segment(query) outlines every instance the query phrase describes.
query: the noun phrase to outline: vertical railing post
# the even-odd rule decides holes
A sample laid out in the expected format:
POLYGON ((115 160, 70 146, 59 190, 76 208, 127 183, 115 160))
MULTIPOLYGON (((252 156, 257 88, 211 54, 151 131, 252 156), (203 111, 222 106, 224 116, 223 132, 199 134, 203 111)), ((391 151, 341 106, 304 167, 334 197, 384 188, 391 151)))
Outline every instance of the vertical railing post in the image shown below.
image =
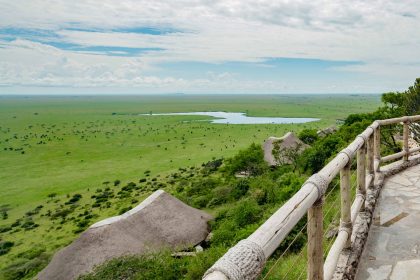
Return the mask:
POLYGON ((374 136, 373 134, 368 138, 367 145, 367 170, 369 174, 370 175, 372 176, 371 185, 365 187, 370 187, 374 182, 375 173, 374 170, 374 136))
POLYGON ((351 195, 350 191, 351 187, 350 180, 350 173, 351 161, 349 158, 349 162, 346 165, 340 172, 341 207, 341 213, 340 228, 348 232, 348 239, 344 247, 345 248, 350 248, 351 244, 351 233, 352 229, 351 216, 351 195))
MULTIPOLYGON (((361 194, 364 197, 366 197, 366 143, 364 143, 362 147, 357 151, 357 193, 361 194)), ((361 207, 360 211, 364 211, 364 202, 361 207)))
POLYGON ((409 126, 408 121, 404 121, 403 126, 403 149, 405 152, 405 154, 403 158, 404 161, 408 161, 409 155, 409 147, 408 143, 409 137, 409 126))
POLYGON ((375 160, 374 164, 375 172, 379 172, 380 170, 380 166, 381 154, 380 156, 381 145, 380 126, 379 126, 375 129, 374 134, 374 150, 375 160))
POLYGON ((324 275, 323 266, 324 268, 323 259, 323 205, 324 199, 322 196, 308 211, 308 223, 307 232, 308 238, 307 251, 308 259, 307 278, 313 280, 323 280, 323 273, 324 275))

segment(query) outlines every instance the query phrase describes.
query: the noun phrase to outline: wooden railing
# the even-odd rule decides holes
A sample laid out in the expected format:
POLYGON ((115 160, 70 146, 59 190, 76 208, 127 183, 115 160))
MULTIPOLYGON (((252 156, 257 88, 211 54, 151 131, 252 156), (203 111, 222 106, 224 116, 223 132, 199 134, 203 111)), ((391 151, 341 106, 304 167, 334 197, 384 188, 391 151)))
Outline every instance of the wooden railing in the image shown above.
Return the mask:
POLYGON ((351 236, 354 223, 359 212, 364 210, 365 201, 367 188, 374 184, 376 172, 380 172, 381 163, 402 158, 407 162, 410 154, 420 151, 420 148, 410 149, 408 145, 409 133, 409 124, 420 120, 420 115, 375 121, 359 135, 343 150, 321 170, 309 178, 297 193, 292 197, 252 234, 246 239, 241 241, 233 247, 206 272, 203 279, 208 280, 223 280, 254 279, 258 278, 267 260, 294 227, 307 212, 308 216, 307 233, 308 237, 307 252, 308 256, 307 271, 307 278, 311 280, 330 280, 334 274, 340 254, 343 250, 351 246, 351 236), (324 264, 323 251, 323 207, 324 195, 330 182, 340 173, 340 192, 341 198, 340 227, 335 241, 329 251, 324 264), (403 123, 403 148, 401 152, 381 158, 380 150, 381 136, 380 132, 381 126, 403 123), (350 182, 350 167, 354 157, 357 157, 357 191, 355 199, 351 203, 350 182))

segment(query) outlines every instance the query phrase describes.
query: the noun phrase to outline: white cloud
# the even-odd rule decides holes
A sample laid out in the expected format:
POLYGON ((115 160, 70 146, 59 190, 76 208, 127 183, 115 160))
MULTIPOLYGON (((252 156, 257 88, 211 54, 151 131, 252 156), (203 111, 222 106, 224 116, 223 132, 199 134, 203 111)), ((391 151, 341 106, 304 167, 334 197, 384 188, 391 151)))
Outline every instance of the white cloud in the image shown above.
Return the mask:
MULTIPOLYGON (((167 0, 78 1, 38 0, 27 1, 19 0, 10 1, 0 0, 0 28, 30 28, 48 30, 58 35, 56 42, 86 46, 145 48, 158 48, 164 50, 147 52, 138 57, 110 56, 103 52, 78 52, 51 47, 46 44, 22 40, 0 43, 0 85, 66 86, 87 87, 110 86, 141 87, 174 87, 174 90, 209 88, 214 90, 241 87, 260 89, 281 90, 301 86, 279 81, 243 81, 239 75, 229 73, 230 78, 216 78, 224 73, 217 73, 197 79, 188 77, 176 78, 164 75, 164 69, 159 68, 162 63, 189 61, 216 63, 231 61, 262 63, 267 57, 313 58, 328 60, 361 61, 363 65, 354 65, 337 68, 336 71, 364 73, 366 77, 361 85, 346 84, 341 90, 354 88, 381 90, 385 87, 374 86, 380 78, 390 87, 405 88, 418 74, 420 59, 420 37, 416 35, 420 27, 420 7, 415 0, 407 1, 370 1, 318 0, 309 1, 237 0, 224 1, 192 0, 173 1, 167 0), (185 31, 158 35, 118 32, 122 28, 134 28, 143 26, 169 28, 185 31), (98 32, 86 31, 92 29, 98 32)), ((331 86, 313 81, 320 91, 331 86)))

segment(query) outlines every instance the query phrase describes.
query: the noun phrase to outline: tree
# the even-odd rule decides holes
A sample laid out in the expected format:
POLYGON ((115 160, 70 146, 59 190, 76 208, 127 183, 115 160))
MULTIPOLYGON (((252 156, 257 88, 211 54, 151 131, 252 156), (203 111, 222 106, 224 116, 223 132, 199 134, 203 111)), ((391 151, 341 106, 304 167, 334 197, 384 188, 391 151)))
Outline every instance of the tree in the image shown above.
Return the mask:
POLYGON ((410 115, 418 114, 420 111, 420 78, 417 78, 413 86, 410 86, 408 90, 404 92, 404 102, 405 114, 410 115))
MULTIPOLYGON (((385 107, 379 109, 387 113, 387 117, 397 117, 405 115, 415 115, 420 113, 420 78, 417 78, 414 83, 414 85, 409 87, 407 91, 401 92, 392 92, 386 93, 382 95, 382 101, 385 105, 385 107)), ((414 123, 409 125, 416 141, 420 141, 420 125, 414 123)))
POLYGON ((297 167, 298 163, 298 159, 303 150, 302 147, 302 143, 297 143, 294 145, 290 147, 281 147, 279 143, 275 142, 274 141, 273 155, 276 161, 280 165, 284 165, 289 164, 293 166, 293 171, 295 171, 297 167))
POLYGON ((253 143, 246 149, 239 151, 237 155, 230 159, 226 160, 226 164, 224 170, 233 175, 238 172, 246 172, 252 176, 256 176, 261 174, 265 172, 268 168, 268 167, 264 160, 264 156, 263 151, 261 146, 253 143))
POLYGON ((319 139, 319 137, 316 129, 304 129, 299 133, 298 138, 305 143, 310 145, 319 139))

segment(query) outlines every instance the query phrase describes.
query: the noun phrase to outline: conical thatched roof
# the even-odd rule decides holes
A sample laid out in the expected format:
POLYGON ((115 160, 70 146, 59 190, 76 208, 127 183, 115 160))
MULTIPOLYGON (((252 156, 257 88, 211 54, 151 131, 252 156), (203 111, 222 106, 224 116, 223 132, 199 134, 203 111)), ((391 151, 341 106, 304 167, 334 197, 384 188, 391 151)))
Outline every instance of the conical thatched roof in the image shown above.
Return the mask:
POLYGON ((165 247, 172 248, 185 247, 198 244, 205 239, 208 234, 208 227, 207 222, 212 218, 209 214, 191 207, 163 191, 159 189, 135 208, 120 216, 113 217, 94 224, 88 229, 75 241, 55 254, 49 265, 38 274, 38 279, 59 280, 75 279, 80 275, 91 271, 94 266, 116 257, 133 254, 139 254, 165 247))

